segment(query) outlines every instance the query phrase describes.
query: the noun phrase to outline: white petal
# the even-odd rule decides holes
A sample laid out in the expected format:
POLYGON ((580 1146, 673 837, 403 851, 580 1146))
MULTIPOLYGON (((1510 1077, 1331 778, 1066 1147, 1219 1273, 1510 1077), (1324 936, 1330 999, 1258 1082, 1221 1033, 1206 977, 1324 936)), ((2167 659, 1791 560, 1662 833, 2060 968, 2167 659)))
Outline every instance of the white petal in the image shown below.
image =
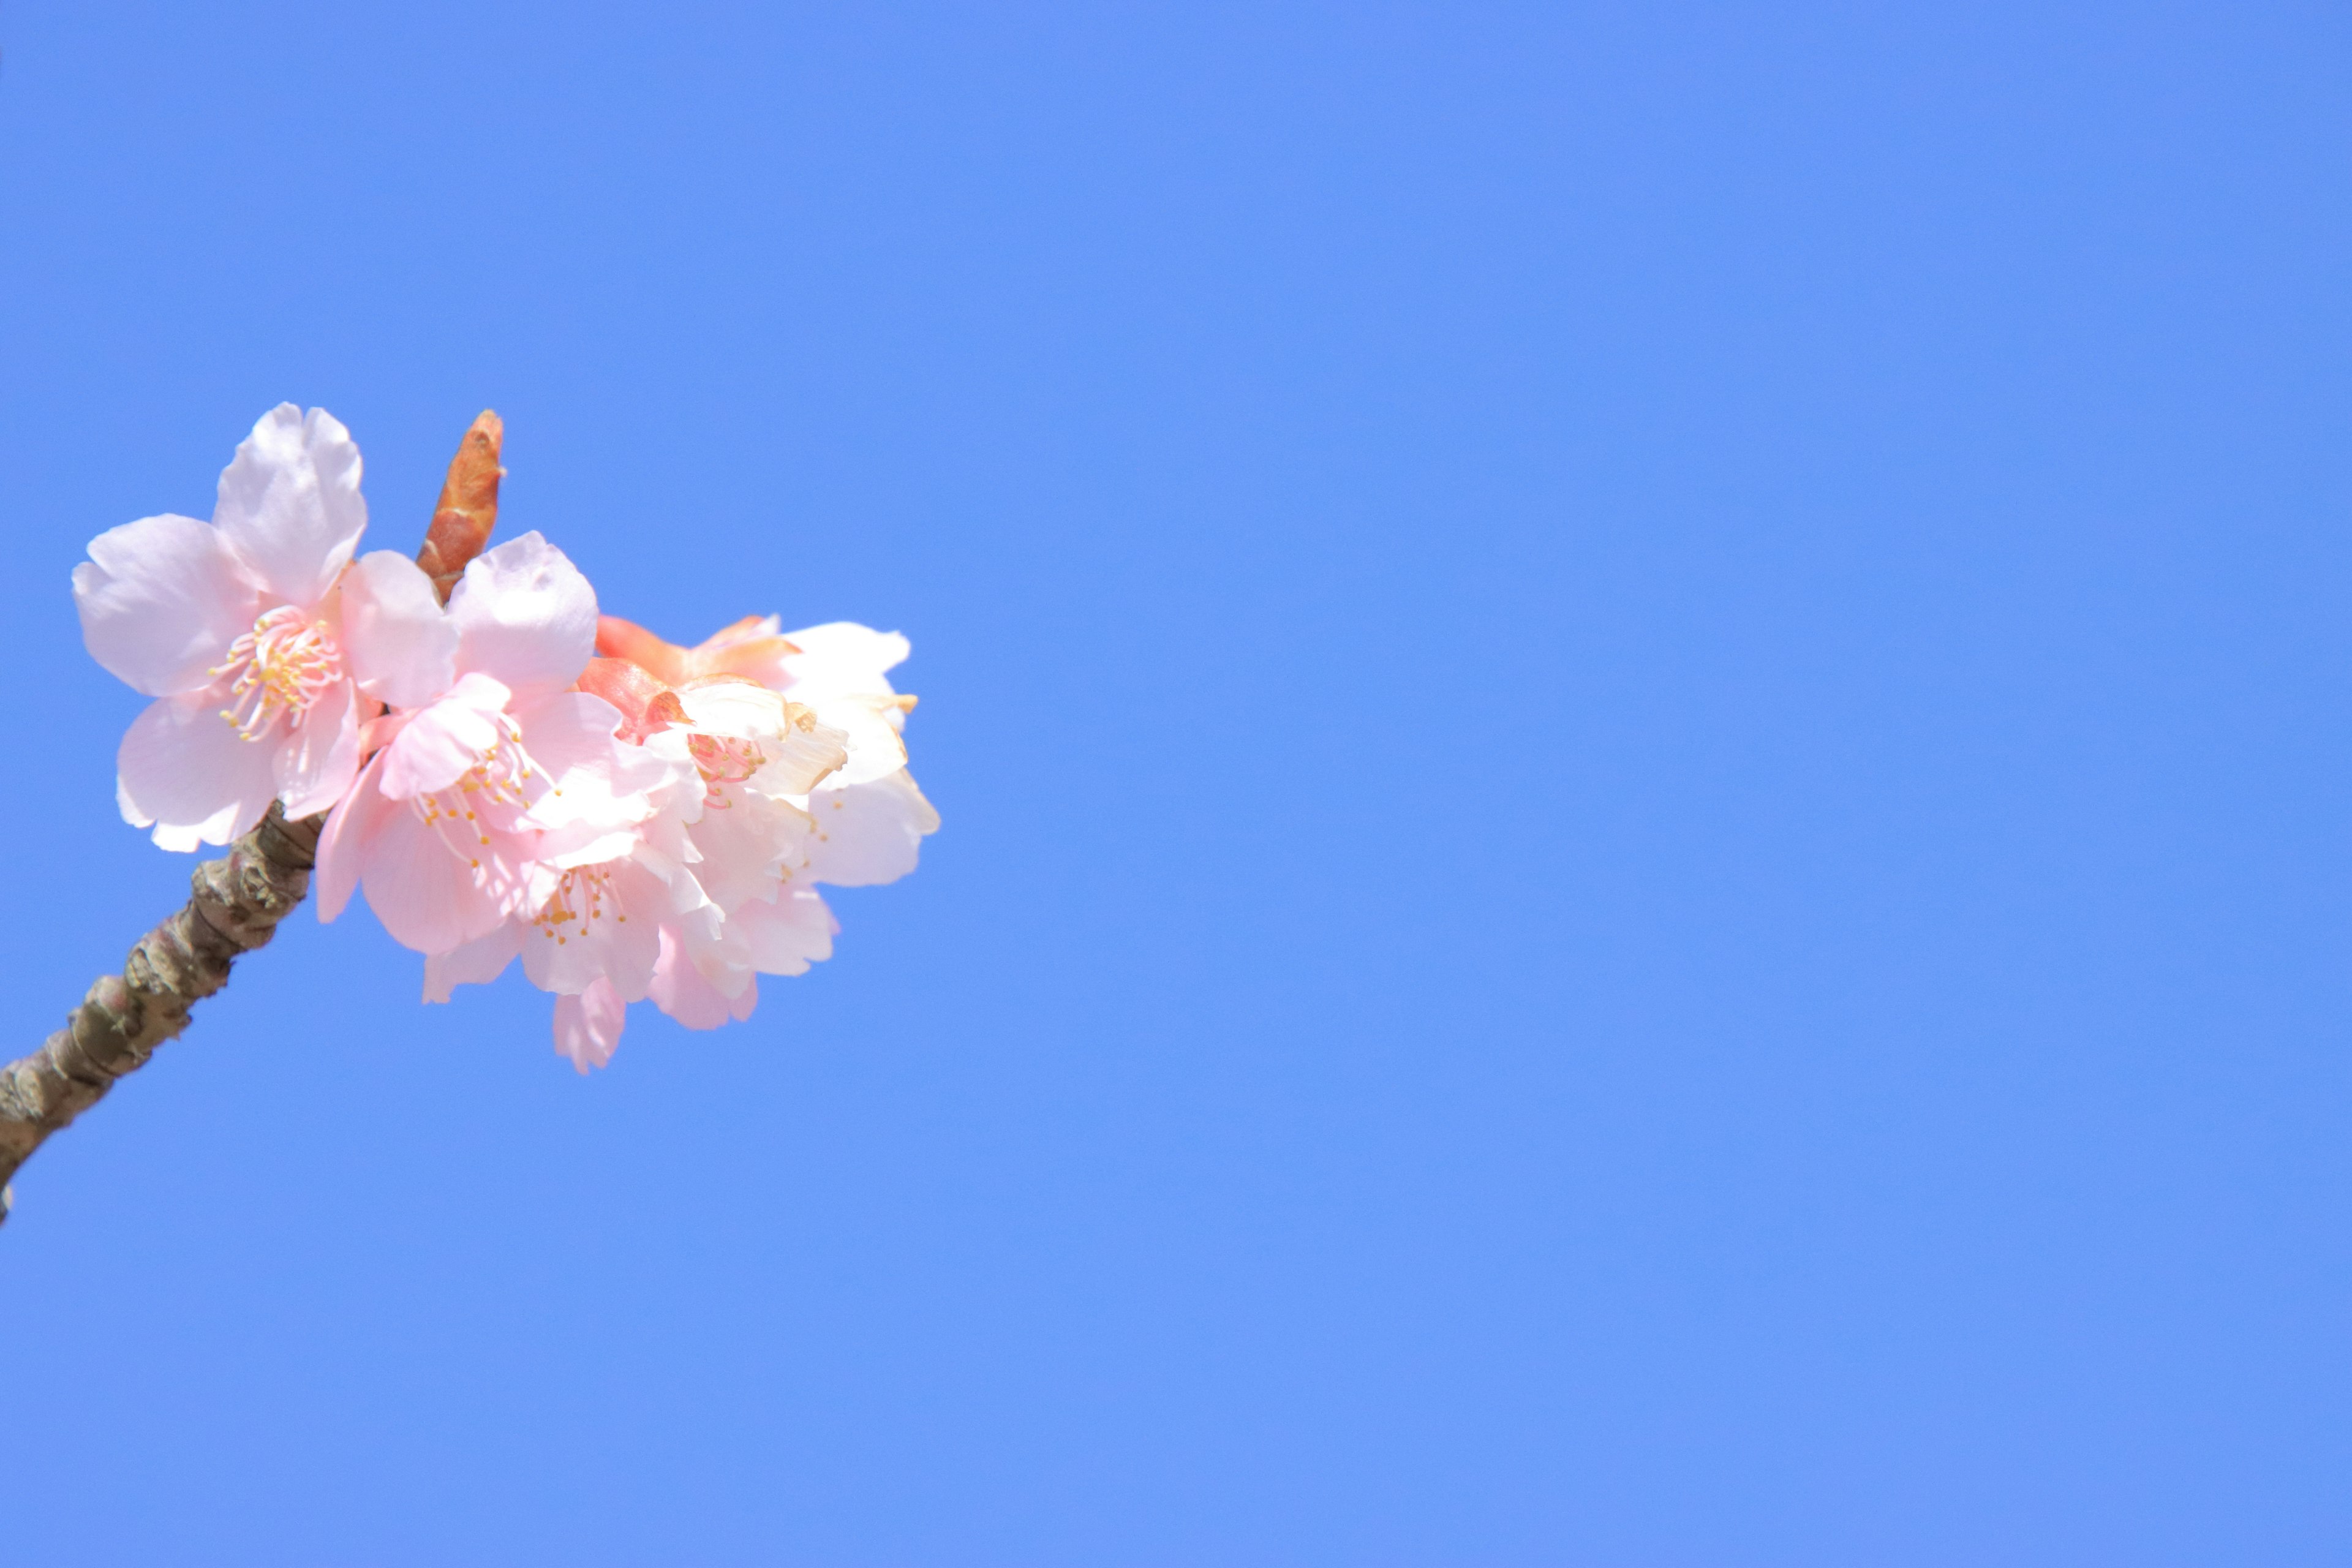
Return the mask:
POLYGON ((808 799, 816 829, 805 848, 808 879, 843 886, 865 886, 890 882, 916 869, 921 838, 940 827, 940 816, 904 769, 880 780, 837 789, 821 789, 808 799))
POLYGON ((485 936, 446 953, 427 954, 425 962, 424 999, 429 1003, 448 1003, 453 986, 461 984, 488 984, 497 979, 519 953, 521 942, 520 927, 517 921, 508 921, 485 936))
POLYGON ((716 802, 708 805, 691 829, 692 841, 701 855, 692 874, 720 910, 731 911, 752 899, 772 897, 782 876, 802 862, 812 830, 810 816, 793 804, 732 784, 719 785, 716 802))
POLYGON ((459 631, 458 670, 488 673, 521 695, 560 690, 578 679, 594 648, 597 612, 593 589, 567 558, 533 531, 488 551, 470 563, 449 601, 449 615, 459 631))
POLYGON ((897 633, 882 633, 856 623, 836 622, 782 634, 802 651, 784 659, 784 667, 791 679, 785 691, 796 700, 811 701, 817 698, 850 693, 887 695, 893 691, 885 673, 907 658, 910 650, 907 638, 897 633))
POLYGON ((359 767, 359 701, 350 681, 339 681, 304 713, 300 723, 289 729, 281 723, 275 728, 274 767, 278 794, 288 817, 298 819, 330 810, 350 788, 359 767))
POLYGON ((323 410, 314 409, 306 416, 289 403, 264 415, 221 477, 214 521, 228 543, 270 592, 294 605, 309 607, 320 603, 350 559, 366 523, 360 452, 343 426, 323 410))
POLYGON ((808 704, 819 723, 839 736, 847 754, 844 764, 828 782, 836 785, 865 783, 884 777, 905 766, 908 759, 904 742, 892 721, 899 713, 893 700, 878 696, 834 696, 820 698, 808 704))
POLYGON ((163 699, 151 705, 127 731, 118 752, 118 800, 126 819, 139 826, 154 826, 154 842, 168 849, 194 849, 198 844, 226 845, 257 823, 277 794, 273 747, 265 742, 247 742, 221 713, 218 693, 207 690, 184 698, 163 699))
POLYGON ((76 567, 71 578, 86 645, 96 661, 134 689, 151 696, 174 695, 204 688, 233 641, 252 628, 261 597, 212 526, 190 518, 164 514, 121 525, 98 536, 89 545, 90 561, 76 567))
POLYGON ((341 643, 350 668, 361 690, 395 707, 420 707, 447 692, 454 681, 458 632, 435 593, 431 580, 409 557, 384 550, 362 556, 343 580, 341 643))
POLYGON ((725 680, 682 688, 676 694, 689 721, 697 730, 709 734, 758 741, 780 732, 788 723, 786 700, 769 689, 742 680, 725 680))

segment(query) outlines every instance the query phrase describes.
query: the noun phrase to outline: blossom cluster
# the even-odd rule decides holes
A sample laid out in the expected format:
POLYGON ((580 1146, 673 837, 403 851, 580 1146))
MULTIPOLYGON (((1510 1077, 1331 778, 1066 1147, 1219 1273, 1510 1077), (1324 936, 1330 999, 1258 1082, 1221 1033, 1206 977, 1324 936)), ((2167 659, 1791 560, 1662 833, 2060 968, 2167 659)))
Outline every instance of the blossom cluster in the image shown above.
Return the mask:
POLYGON ((284 405, 262 417, 221 477, 213 521, 152 516, 100 533, 72 577, 86 644, 100 665, 154 700, 131 725, 117 755, 121 814, 170 850, 231 843, 278 803, 292 819, 326 812, 316 871, 320 918, 332 921, 358 891, 394 939, 425 955, 425 998, 446 1002, 454 984, 491 981, 518 958, 531 983, 555 994, 555 1047, 584 1072, 611 1059, 630 1003, 647 999, 684 1026, 706 1029, 751 1014, 760 974, 792 975, 829 956, 836 925, 816 886, 883 884, 908 873, 939 818, 908 773, 902 730, 908 708, 886 674, 908 654, 905 638, 846 622, 782 633, 777 617, 749 617, 688 648, 600 611, 593 587, 560 550, 530 531, 472 559, 444 603, 423 569, 395 551, 356 554, 366 522, 358 447, 332 416, 284 405))

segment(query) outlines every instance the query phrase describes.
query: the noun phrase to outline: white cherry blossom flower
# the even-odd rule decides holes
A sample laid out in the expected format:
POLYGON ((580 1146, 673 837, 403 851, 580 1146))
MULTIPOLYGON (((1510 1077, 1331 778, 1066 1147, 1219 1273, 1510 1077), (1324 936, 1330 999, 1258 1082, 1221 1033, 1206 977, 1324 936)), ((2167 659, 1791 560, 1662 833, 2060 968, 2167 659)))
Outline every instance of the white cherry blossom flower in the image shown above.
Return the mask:
POLYGON ((892 882, 916 868, 921 839, 939 828, 940 818, 908 771, 902 731, 915 699, 897 693, 886 673, 909 656, 905 637, 841 621, 782 634, 778 617, 746 617, 692 649, 673 646, 632 623, 607 615, 599 622, 598 650, 607 657, 629 660, 672 685, 730 674, 757 681, 811 711, 819 723, 846 735, 847 762, 823 778, 802 802, 814 821, 795 868, 805 879, 848 887, 892 882))

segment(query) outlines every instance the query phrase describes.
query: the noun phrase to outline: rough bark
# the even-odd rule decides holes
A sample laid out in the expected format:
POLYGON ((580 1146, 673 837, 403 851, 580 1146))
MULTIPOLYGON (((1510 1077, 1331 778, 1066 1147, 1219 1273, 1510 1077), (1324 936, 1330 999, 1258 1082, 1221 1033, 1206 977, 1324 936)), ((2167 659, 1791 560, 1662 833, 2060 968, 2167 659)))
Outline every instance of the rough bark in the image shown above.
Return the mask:
MULTIPOLYGON (((188 904, 134 943, 121 972, 99 978, 62 1027, 29 1056, 0 1067, 0 1224, 13 1205, 13 1174, 48 1136, 66 1126, 187 1026, 193 1005, 225 986, 236 958, 268 943, 279 923, 305 899, 325 814, 289 822, 275 803, 261 823, 230 847, 229 854, 196 867, 188 904)), ((485 411, 460 443, 418 561, 445 603, 467 562, 484 547, 496 521, 502 427, 495 413, 485 411)))
MULTIPOLYGON (((305 898, 323 816, 288 822, 275 805, 261 823, 232 846, 228 855, 196 867, 189 903, 134 943, 121 971, 98 979, 67 1021, 37 1052, 0 1068, 0 1183, 5 1183, 42 1142, 102 1098, 118 1079, 145 1064, 156 1047, 185 1029, 193 1005, 224 987, 236 957, 268 943, 278 924, 305 898)), ((0 1220, 14 1194, 0 1186, 0 1220)))

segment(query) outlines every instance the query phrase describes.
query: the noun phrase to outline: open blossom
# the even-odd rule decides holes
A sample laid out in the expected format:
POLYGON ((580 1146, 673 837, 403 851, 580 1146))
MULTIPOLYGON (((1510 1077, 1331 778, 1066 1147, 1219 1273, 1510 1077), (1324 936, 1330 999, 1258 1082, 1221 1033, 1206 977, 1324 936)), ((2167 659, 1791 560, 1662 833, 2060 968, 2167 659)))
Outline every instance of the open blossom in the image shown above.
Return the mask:
MULTIPOLYGON (((940 821, 907 771, 901 725, 914 700, 896 694, 884 673, 908 656, 905 638, 843 622, 782 636, 776 617, 749 617, 688 650, 615 616, 600 621, 597 660, 582 684, 609 695, 626 715, 623 733, 657 749, 685 734, 706 780, 706 809, 688 826, 696 873, 724 916, 716 927, 665 925, 648 995, 669 1016, 691 1027, 708 1028, 751 1015, 760 974, 797 974, 829 956, 837 924, 813 884, 888 882, 914 868, 919 843, 940 821), (838 763, 803 776, 770 762, 794 731, 827 737, 841 749, 838 763)), ((608 1055, 625 1008, 616 996, 589 997, 590 1046, 608 1055)))
POLYGON ((839 621, 782 635, 778 617, 747 617, 691 649, 677 647, 627 621, 606 615, 599 621, 598 653, 630 661, 673 686, 728 674, 756 681, 812 711, 817 721, 845 735, 848 761, 818 782, 803 803, 814 820, 795 868, 803 879, 847 887, 892 882, 916 868, 920 839, 938 829, 940 820, 908 773, 902 734, 906 715, 916 700, 895 691, 886 673, 909 656, 905 637, 839 621))
POLYGON ((561 552, 531 532, 486 552, 468 564, 446 614, 455 636, 451 683, 429 700, 372 724, 366 743, 378 748, 326 823, 319 850, 320 915, 331 921, 359 888, 388 931, 406 945, 426 953, 445 953, 487 934, 545 897, 547 876, 627 854, 656 807, 650 793, 669 773, 657 757, 616 740, 621 714, 606 700, 569 688, 591 656, 595 613, 593 589, 561 552))
POLYGON ((383 702, 415 702, 446 682, 453 640, 427 578, 406 557, 382 552, 351 564, 366 521, 359 451, 343 426, 321 409, 304 414, 289 403, 264 415, 221 477, 212 522, 167 514, 123 524, 95 538, 72 580, 86 643, 97 661, 135 689, 156 699, 128 731, 118 754, 118 799, 124 816, 168 849, 226 844, 254 826, 276 798, 296 817, 327 809, 348 790, 359 765, 361 727, 383 702))
POLYGON ((775 616, 746 618, 691 649, 598 612, 595 593, 564 554, 531 532, 478 554, 497 510, 499 423, 484 414, 453 465, 423 553, 437 576, 392 552, 353 557, 365 524, 357 447, 331 416, 284 405, 264 416, 222 476, 214 520, 150 517, 100 534, 73 580, 87 643, 104 667, 154 700, 121 743, 117 790, 123 815, 169 848, 230 842, 279 802, 293 817, 323 814, 314 879, 321 921, 333 921, 361 894, 393 937, 425 955, 428 1001, 520 965, 530 983, 554 994, 555 1047, 583 1072, 610 1060, 632 1004, 646 999, 691 1028, 751 1016, 761 975, 794 975, 829 956, 838 927, 816 885, 884 883, 908 872, 939 818, 908 773, 902 727, 914 700, 896 693, 886 673, 908 656, 905 638, 843 622, 783 635, 775 616))
POLYGON ((799 800, 846 761, 845 736, 816 723, 810 712, 740 677, 698 679, 674 691, 632 668, 600 659, 581 683, 588 691, 609 696, 649 765, 667 770, 628 852, 595 865, 567 862, 560 877, 545 876, 525 908, 496 930, 426 963, 427 1000, 447 1000, 452 984, 492 980, 519 956, 531 983, 556 994, 556 1047, 583 1071, 610 1060, 631 1003, 651 996, 666 1010, 719 1022, 750 1014, 752 972, 798 973, 830 952, 831 918, 821 903, 780 899, 790 864, 814 830, 799 800), (723 994, 702 974, 718 973, 723 994))

